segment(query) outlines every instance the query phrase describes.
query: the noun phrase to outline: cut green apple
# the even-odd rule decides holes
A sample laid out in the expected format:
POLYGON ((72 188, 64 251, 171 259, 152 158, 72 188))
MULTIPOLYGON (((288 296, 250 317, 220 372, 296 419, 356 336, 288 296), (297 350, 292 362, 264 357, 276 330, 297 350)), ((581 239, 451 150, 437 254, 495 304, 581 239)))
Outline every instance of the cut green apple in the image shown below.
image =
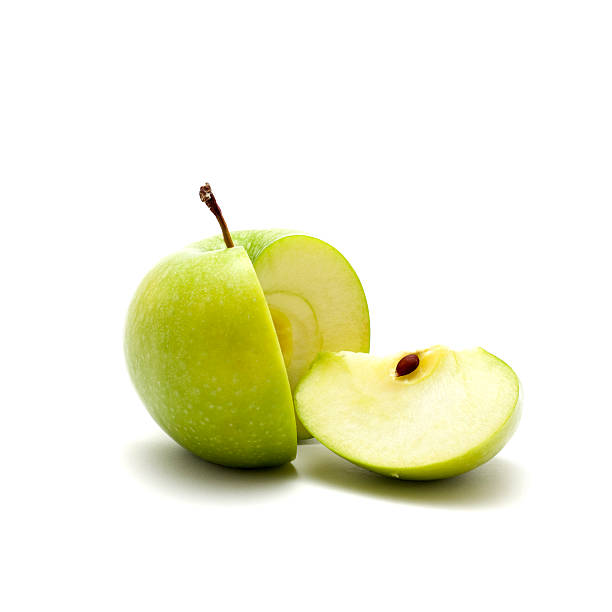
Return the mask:
MULTIPOLYGON (((218 219, 224 235, 202 241, 162 260, 142 281, 129 308, 125 332, 125 350, 129 373, 139 394, 153 418, 178 443, 204 459, 227 466, 256 467, 279 465, 296 457, 297 440, 292 388, 320 350, 369 350, 369 319, 365 296, 355 272, 340 253, 321 240, 286 230, 246 231, 230 234, 209 185, 203 186, 199 195, 218 219)), ((309 434, 299 425, 300 438, 309 434)))
MULTIPOLYGON (((293 390, 320 351, 336 351, 343 350, 365 352, 369 351, 369 317, 366 299, 359 279, 347 260, 333 247, 317 238, 286 230, 249 230, 232 232, 233 243, 244 247, 252 262, 268 304, 286 367, 290 385, 293 390)), ((193 248, 203 251, 223 248, 223 236, 217 236, 194 244, 193 248)), ((311 436, 298 420, 296 424, 299 440, 311 436)))
POLYGON ((426 480, 454 476, 477 467, 497 454, 514 432, 519 419, 519 382, 513 370, 501 360, 482 349, 455 351, 439 346, 415 353, 418 366, 406 375, 398 375, 398 364, 407 353, 382 358, 367 354, 347 352, 322 352, 297 387, 295 394, 296 411, 304 426, 322 443, 337 454, 358 465, 385 475, 403 479, 426 480))

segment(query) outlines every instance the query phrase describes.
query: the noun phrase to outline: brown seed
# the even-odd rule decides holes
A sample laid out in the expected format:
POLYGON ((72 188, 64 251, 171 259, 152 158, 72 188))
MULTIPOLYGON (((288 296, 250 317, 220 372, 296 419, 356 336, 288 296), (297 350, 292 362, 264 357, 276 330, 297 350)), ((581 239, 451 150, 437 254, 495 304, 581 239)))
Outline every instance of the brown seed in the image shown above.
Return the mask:
POLYGON ((408 354, 401 359, 397 364, 396 369, 396 375, 399 377, 407 375, 415 371, 419 365, 419 358, 417 354, 408 354))

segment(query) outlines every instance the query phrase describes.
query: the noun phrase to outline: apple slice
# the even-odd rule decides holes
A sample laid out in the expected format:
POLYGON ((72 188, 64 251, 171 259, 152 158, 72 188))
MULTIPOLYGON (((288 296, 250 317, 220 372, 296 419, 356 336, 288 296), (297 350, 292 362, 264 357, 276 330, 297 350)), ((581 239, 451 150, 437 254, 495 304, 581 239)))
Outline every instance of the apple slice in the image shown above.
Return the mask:
MULTIPOLYGON (((369 314, 364 292, 358 277, 346 259, 334 248, 322 240, 303 234, 286 230, 251 230, 231 232, 234 244, 243 246, 251 259, 268 304, 284 359, 292 390, 320 351, 338 351, 342 350, 367 352, 369 348, 369 314)), ((206 251, 223 248, 223 236, 216 236, 191 245, 196 249, 206 251)), ((311 436, 298 420, 297 425, 298 438, 303 439, 311 436)))
POLYGON ((514 371, 501 360, 480 348, 458 352, 437 346, 427 350, 381 358, 366 354, 346 352, 320 354, 298 386, 294 398, 298 416, 308 430, 329 449, 356 464, 384 475, 405 479, 425 480, 449 477, 468 471, 489 460, 502 448, 514 431, 519 419, 519 383, 514 371))

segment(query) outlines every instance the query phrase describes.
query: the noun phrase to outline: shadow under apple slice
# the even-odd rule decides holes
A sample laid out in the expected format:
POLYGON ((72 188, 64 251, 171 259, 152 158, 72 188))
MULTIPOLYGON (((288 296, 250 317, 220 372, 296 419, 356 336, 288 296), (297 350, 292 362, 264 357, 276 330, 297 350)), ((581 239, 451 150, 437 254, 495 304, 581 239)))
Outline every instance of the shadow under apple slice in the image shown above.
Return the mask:
POLYGON ((291 463, 278 467, 254 469, 241 469, 225 467, 211 463, 199 458, 169 439, 156 438, 138 441, 128 446, 124 456, 125 462, 138 476, 152 484, 158 489, 170 494, 209 499, 215 501, 244 503, 250 499, 269 494, 277 494, 292 483, 297 475, 296 469, 291 463))
POLYGON ((308 445, 298 449, 297 471, 300 476, 310 478, 327 486, 347 491, 354 494, 380 497, 390 501, 428 505, 470 508, 508 505, 516 502, 522 495, 525 479, 522 470, 508 459, 496 458, 470 472, 449 479, 428 481, 407 481, 394 479, 374 473, 359 467, 331 452, 322 445, 308 445))

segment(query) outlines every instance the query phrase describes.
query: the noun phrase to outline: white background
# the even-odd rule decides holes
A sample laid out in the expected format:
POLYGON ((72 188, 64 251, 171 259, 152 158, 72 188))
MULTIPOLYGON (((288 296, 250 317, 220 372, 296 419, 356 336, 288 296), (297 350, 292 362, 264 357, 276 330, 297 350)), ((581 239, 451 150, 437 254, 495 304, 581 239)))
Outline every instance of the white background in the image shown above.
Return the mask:
POLYGON ((612 9, 608 2, 129 2, 6 2, 0 10, 1 85, 2 410, 1 607, 5 610, 536 610, 610 610, 610 437, 611 433, 610 230, 612 139, 612 9), (524 417, 515 436, 497 458, 477 471, 448 481, 417 484, 393 481, 358 469, 316 444, 302 445, 293 466, 262 472, 233 471, 206 464, 177 447, 151 420, 130 384, 123 359, 122 326, 129 299, 142 276, 159 258, 218 229, 196 194, 203 180, 211 181, 231 229, 292 226, 334 243, 351 261, 364 283, 372 316, 372 350, 383 353, 441 343, 456 347, 481 345, 510 363, 523 381, 524 417))

